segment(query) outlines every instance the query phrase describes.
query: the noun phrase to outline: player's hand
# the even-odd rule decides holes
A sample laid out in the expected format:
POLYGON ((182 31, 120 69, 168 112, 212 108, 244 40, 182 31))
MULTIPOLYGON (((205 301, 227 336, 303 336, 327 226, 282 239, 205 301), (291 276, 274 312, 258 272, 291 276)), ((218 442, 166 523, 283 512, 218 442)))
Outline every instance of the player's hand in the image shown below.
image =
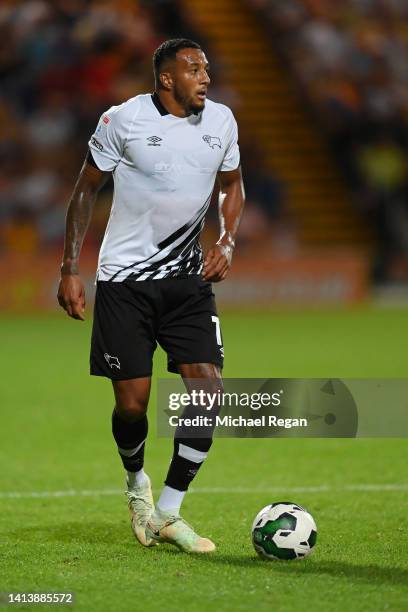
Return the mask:
POLYGON ((231 265, 233 246, 229 244, 224 244, 220 242, 210 249, 206 255, 204 262, 203 276, 204 280, 214 282, 219 282, 225 279, 226 276, 231 265))
POLYGON ((64 308, 69 316, 75 319, 81 320, 85 320, 84 316, 85 308, 85 291, 83 283, 79 275, 73 274, 62 274, 57 295, 58 301, 61 307, 64 308))

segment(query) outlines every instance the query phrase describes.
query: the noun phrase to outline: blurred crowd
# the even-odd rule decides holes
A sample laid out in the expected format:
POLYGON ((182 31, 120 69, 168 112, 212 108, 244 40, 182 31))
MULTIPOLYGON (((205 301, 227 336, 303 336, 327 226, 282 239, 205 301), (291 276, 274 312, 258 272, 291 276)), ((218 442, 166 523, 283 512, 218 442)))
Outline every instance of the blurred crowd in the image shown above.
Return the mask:
MULTIPOLYGON (((86 144, 100 114, 108 107, 141 91, 152 89, 151 54, 164 37, 164 23, 157 16, 166 18, 166 33, 174 26, 175 3, 161 2, 161 11, 154 11, 155 2, 146 3, 127 0, 92 2, 81 0, 29 0, 3 2, 0 6, 0 77, 1 83, 0 106, 0 219, 1 243, 4 250, 32 253, 44 246, 62 242, 66 204, 86 152, 86 144)), ((102 204, 97 210, 88 241, 99 240, 98 222, 105 223, 105 211, 102 204)))
MULTIPOLYGON (((107 108, 135 95, 153 90, 151 59, 154 49, 166 38, 181 35, 195 39, 208 49, 212 66, 211 98, 234 106, 239 104, 238 93, 226 86, 222 77, 223 67, 191 24, 183 2, 169 0, 1 0, 0 13, 0 251, 31 253, 62 244, 66 206, 98 117, 107 108)), ((273 43, 293 75, 307 107, 327 133, 334 154, 354 195, 355 203, 376 234, 379 246, 376 276, 380 280, 387 277, 399 256, 408 254, 408 1, 398 0, 249 0, 261 14, 273 34, 273 43)), ((285 186, 262 168, 261 158, 249 143, 241 142, 248 206, 242 230, 242 240, 249 243, 274 227, 283 235, 285 212, 285 186)), ((98 246, 103 233, 110 204, 112 187, 109 183, 100 196, 87 241, 88 247, 98 246)), ((217 226, 214 210, 210 222, 217 226)))
MULTIPOLYGON (((87 142, 101 113, 110 107, 138 94, 153 91, 152 52, 166 38, 182 36, 197 40, 206 50, 209 46, 194 29, 176 0, 1 0, 0 10, 0 252, 37 253, 48 247, 62 247, 66 206, 87 149, 87 142)), ((281 194, 274 179, 261 176, 259 166, 246 171, 249 199, 252 212, 243 228, 249 241, 257 232, 257 227, 275 219, 281 194)), ((112 184, 108 183, 100 195, 86 241, 87 248, 98 247, 103 234, 111 201, 112 184)), ((233 106, 239 102, 237 94, 218 77, 224 70, 210 50, 212 69, 211 98, 233 106)), ((215 209, 210 216, 210 225, 216 233, 217 217, 215 209)))
POLYGON ((378 259, 375 272, 378 279, 386 277, 399 257, 408 253, 408 38, 408 2, 403 0, 272 0, 249 0, 264 17, 273 33, 274 44, 294 76, 305 100, 329 136, 333 152, 354 195, 355 203, 374 230, 379 244, 378 259))

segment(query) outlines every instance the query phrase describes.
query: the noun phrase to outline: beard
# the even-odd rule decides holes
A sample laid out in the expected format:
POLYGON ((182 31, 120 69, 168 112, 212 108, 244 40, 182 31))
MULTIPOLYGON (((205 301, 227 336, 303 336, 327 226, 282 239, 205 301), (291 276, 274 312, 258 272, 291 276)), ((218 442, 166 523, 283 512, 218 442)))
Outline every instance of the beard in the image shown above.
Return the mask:
POLYGON ((183 107, 187 114, 197 114, 203 110, 205 106, 205 99, 201 102, 195 102, 193 98, 184 94, 185 93, 179 89, 176 84, 174 91, 174 96, 177 102, 183 107))

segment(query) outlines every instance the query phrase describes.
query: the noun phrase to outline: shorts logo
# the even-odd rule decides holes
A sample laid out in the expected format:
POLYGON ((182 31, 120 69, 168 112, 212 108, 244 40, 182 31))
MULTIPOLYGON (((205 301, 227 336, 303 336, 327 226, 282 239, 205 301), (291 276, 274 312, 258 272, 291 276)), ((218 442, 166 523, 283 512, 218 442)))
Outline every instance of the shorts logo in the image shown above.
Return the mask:
POLYGON ((115 367, 120 370, 120 362, 118 358, 119 357, 108 355, 110 354, 106 353, 105 352, 104 357, 111 369, 114 367, 115 367))
POLYGON ((222 148, 221 141, 219 137, 215 137, 208 135, 203 135, 202 137, 205 142, 213 149, 217 146, 221 149, 222 148))
POLYGON ((93 144, 98 150, 102 151, 103 149, 103 145, 94 137, 92 137, 91 140, 91 144, 93 144))
POLYGON ((163 139, 157 136, 151 136, 146 139, 149 141, 148 146, 162 146, 159 144, 161 140, 163 139))

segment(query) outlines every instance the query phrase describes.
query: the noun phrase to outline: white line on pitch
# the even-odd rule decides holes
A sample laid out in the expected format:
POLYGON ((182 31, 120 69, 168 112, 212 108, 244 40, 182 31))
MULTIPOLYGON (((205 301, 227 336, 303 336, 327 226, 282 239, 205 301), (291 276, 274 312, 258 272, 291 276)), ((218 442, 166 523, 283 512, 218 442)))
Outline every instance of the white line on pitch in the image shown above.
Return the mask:
MULTIPOLYGON (((324 485, 320 486, 270 487, 256 488, 234 487, 206 487, 189 489, 189 493, 202 494, 255 494, 278 493, 314 493, 337 492, 370 492, 393 491, 408 491, 408 483, 386 483, 382 484, 358 484, 333 487, 324 485)), ((8 492, 0 492, 0 499, 43 498, 47 498, 101 496, 110 496, 122 494, 123 490, 117 489, 83 490, 68 489, 60 491, 8 492)))

